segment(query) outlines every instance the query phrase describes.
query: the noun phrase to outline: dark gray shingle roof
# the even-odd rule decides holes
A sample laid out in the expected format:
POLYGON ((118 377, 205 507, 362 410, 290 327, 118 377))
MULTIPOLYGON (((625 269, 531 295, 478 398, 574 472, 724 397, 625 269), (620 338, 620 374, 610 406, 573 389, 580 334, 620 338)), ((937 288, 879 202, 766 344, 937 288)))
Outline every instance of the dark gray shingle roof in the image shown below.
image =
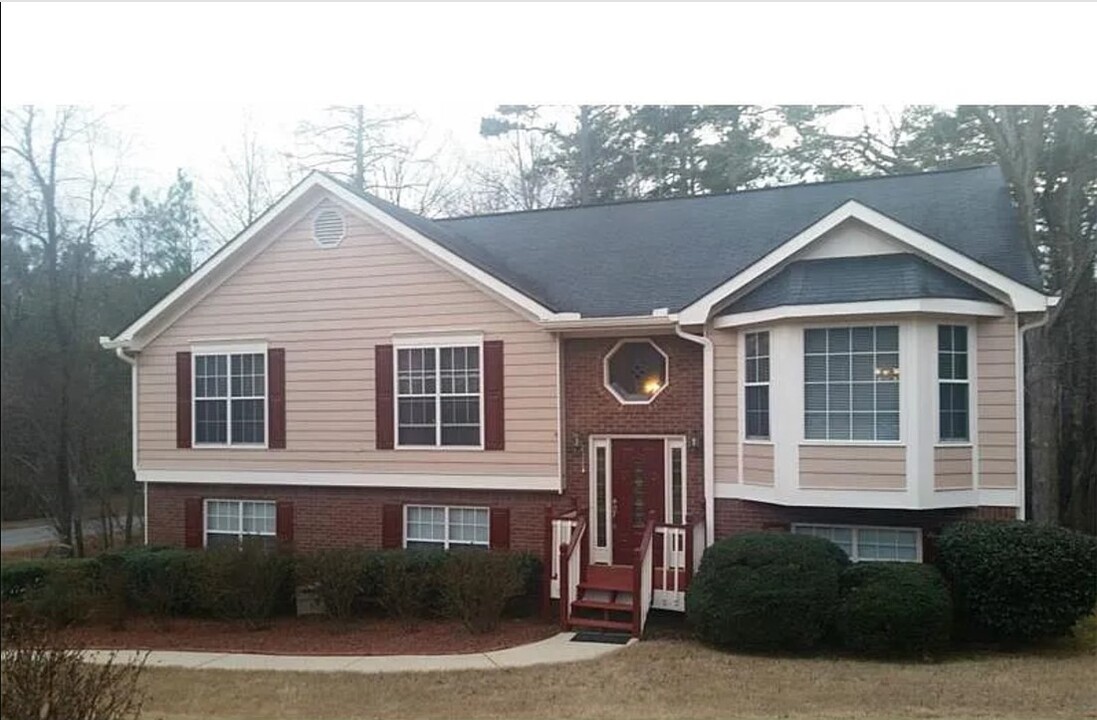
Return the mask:
POLYGON ((858 201, 1026 285, 1039 289, 1039 276, 1024 242, 1003 175, 995 165, 965 169, 771 188, 714 196, 633 202, 434 220, 426 219, 371 196, 365 198, 452 251, 553 310, 579 312, 584 316, 646 315, 663 306, 675 312, 738 273, 848 200, 858 201))
POLYGON ((740 313, 790 305, 924 298, 939 298, 993 301, 988 295, 953 275, 913 254, 890 254, 869 256, 807 260, 790 263, 765 282, 728 306, 721 314, 740 313))

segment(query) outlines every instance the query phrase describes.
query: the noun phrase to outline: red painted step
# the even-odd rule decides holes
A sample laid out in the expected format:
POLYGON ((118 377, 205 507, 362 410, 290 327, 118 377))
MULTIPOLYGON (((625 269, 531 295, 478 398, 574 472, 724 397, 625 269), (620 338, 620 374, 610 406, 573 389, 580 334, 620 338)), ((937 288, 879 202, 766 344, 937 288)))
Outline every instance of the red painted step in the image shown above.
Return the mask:
POLYGON ((633 605, 629 603, 608 602, 602 601, 583 599, 578 599, 571 604, 573 608, 622 612, 632 613, 633 605))
POLYGON ((630 632, 632 631, 632 623, 625 621, 615 621, 600 619, 573 617, 570 620, 570 625, 574 627, 583 627, 630 632))
POLYGON ((580 587, 587 589, 594 589, 621 592, 631 592, 633 588, 633 566, 615 565, 590 565, 587 569, 586 579, 580 582, 580 587))

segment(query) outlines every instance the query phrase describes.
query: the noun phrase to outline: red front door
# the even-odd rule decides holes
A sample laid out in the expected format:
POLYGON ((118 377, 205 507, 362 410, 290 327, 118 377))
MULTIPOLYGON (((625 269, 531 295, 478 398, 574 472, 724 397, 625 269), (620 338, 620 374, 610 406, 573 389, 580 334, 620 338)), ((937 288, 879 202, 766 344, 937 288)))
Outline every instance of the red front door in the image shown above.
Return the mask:
POLYGON ((664 515, 664 480, 665 472, 664 451, 665 445, 662 439, 623 440, 615 438, 612 442, 612 494, 613 564, 632 565, 634 552, 641 539, 649 511, 654 511, 656 520, 662 522, 664 515))

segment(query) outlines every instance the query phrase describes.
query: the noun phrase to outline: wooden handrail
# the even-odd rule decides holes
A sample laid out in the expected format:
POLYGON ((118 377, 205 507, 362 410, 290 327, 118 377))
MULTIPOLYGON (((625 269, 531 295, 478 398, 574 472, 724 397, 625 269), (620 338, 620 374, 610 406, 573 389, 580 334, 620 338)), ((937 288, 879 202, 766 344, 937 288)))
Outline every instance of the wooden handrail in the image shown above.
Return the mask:
POLYGON ((560 594, 559 603, 561 628, 566 630, 569 626, 571 595, 570 590, 572 579, 570 575, 570 560, 576 550, 582 546, 588 523, 585 514, 580 516, 572 532, 570 542, 560 544, 559 551, 559 582, 560 594))

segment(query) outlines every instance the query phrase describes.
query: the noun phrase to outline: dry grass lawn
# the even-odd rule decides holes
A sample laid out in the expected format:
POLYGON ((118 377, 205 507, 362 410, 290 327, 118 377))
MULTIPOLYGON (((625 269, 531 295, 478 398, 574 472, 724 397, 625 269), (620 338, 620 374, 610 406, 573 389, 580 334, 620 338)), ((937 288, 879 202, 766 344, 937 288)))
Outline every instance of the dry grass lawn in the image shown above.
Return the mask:
POLYGON ((758 657, 722 653, 682 640, 650 640, 598 661, 514 670, 381 675, 148 669, 146 717, 170 720, 288 719, 321 720, 380 718, 494 718, 514 720, 525 718, 816 718, 869 720, 943 718, 1097 718, 1097 656, 1092 648, 1026 655, 986 655, 952 659, 938 664, 888 663, 828 658, 805 659, 758 657))

